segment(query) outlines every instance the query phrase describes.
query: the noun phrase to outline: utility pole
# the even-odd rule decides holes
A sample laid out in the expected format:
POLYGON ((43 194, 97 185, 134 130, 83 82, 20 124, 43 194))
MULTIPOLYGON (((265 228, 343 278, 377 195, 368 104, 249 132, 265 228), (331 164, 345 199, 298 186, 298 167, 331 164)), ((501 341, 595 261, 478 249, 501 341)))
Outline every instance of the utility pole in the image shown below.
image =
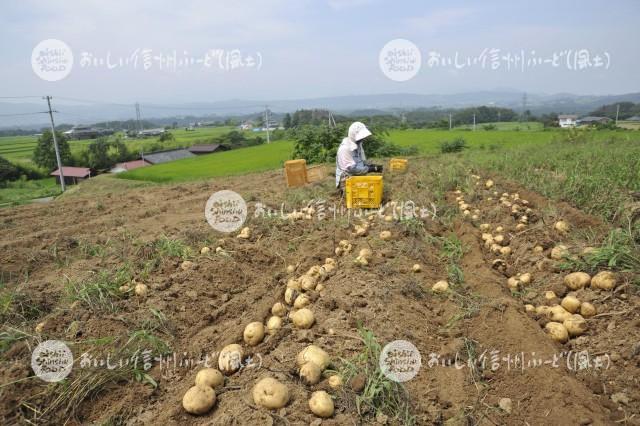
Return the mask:
POLYGON ((269 126, 270 128, 269 119, 269 114, 268 105, 265 105, 265 120, 267 132, 267 144, 271 143, 270 142, 270 137, 269 126))
POLYGON ((55 130, 55 126, 53 116, 53 112, 51 108, 51 96, 47 96, 43 98, 47 100, 48 109, 49 117, 50 115, 51 128, 55 151, 59 174, 60 183, 62 192, 66 191, 65 190, 65 185, 63 169, 58 145, 55 130))
POLYGON ((141 125, 141 121, 140 106, 138 102, 135 103, 136 115, 136 122, 138 134, 142 131, 141 125))
POLYGON ((473 117, 473 131, 477 130, 476 129, 476 115, 474 112, 473 117))
POLYGON ((451 132, 452 128, 452 115, 453 114, 449 113, 449 129, 451 132))
POLYGON ((618 103, 616 113, 616 118, 615 122, 616 126, 618 125, 618 121, 619 115, 620 106, 618 103))

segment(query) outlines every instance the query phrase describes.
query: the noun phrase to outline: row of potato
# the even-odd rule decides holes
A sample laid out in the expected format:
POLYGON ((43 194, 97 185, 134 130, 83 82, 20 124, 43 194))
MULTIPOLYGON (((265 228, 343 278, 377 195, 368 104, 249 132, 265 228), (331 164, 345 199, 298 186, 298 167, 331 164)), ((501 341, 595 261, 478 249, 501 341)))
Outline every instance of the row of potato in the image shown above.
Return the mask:
MULTIPOLYGON (((265 322, 255 321, 247 324, 243 332, 243 342, 248 346, 255 346, 261 343, 267 335, 272 335, 281 329, 287 317, 297 329, 310 329, 315 324, 315 316, 310 307, 313 298, 311 293, 320 294, 324 289, 324 281, 335 271, 337 264, 334 258, 327 258, 323 265, 314 265, 305 273, 295 278, 290 278, 287 282, 283 300, 275 303, 271 309, 271 315, 265 322)), ((224 384, 224 377, 233 375, 240 369, 244 355, 244 347, 239 344, 229 344, 221 350, 218 357, 218 369, 206 368, 197 373, 194 385, 185 394, 182 401, 184 409, 191 414, 199 415, 207 413, 213 408, 216 402, 216 389, 224 384)), ((315 345, 309 345, 297 355, 296 360, 301 381, 308 385, 315 385, 321 381, 325 370, 331 362, 330 356, 322 349, 315 345)), ((289 402, 289 388, 273 377, 264 377, 255 384, 252 390, 253 401, 258 406, 268 409, 278 409, 283 407, 289 402)), ((323 418, 333 416, 334 406, 331 396, 325 391, 316 391, 311 394, 308 403, 311 412, 317 416, 323 418)), ((328 379, 329 386, 334 389, 340 388, 344 382, 339 375, 331 375, 328 379)), ((244 239, 250 238, 251 230, 245 226, 237 237, 244 239)), ((349 252, 351 248, 347 240, 340 242, 340 247, 349 252)), ((291 275, 295 272, 295 266, 289 265, 286 272, 291 275)), ((298 213, 307 215, 312 213, 306 210, 298 213)), ((202 249, 201 254, 208 254, 210 250, 202 249)))
MULTIPOLYGON (((594 305, 588 302, 581 302, 573 292, 588 287, 597 290, 612 290, 616 285, 616 275, 609 271, 601 271, 593 277, 584 272, 575 272, 568 274, 564 277, 564 284, 571 292, 563 298, 559 304, 534 306, 530 304, 525 305, 526 312, 534 313, 549 320, 544 326, 546 332, 556 341, 563 343, 567 342, 571 337, 576 337, 585 333, 588 328, 586 319, 596 315, 597 311, 594 305)), ((493 201, 497 196, 497 202, 510 210, 510 214, 516 219, 515 231, 523 231, 529 223, 530 217, 535 215, 535 211, 531 208, 528 201, 520 198, 518 193, 509 194, 505 192, 499 195, 499 191, 494 191, 486 197, 486 201, 493 201)), ((505 230, 503 226, 499 225, 494 228, 488 223, 482 223, 478 226, 482 233, 481 238, 484 242, 484 247, 497 256, 505 258, 511 255, 512 251, 510 246, 511 236, 505 236, 505 230)), ((533 279, 531 272, 521 272, 507 278, 507 287, 513 291, 521 290, 531 283, 533 279)), ((552 249, 550 255, 551 259, 560 260, 568 256, 568 249, 565 245, 559 244, 552 249)), ((570 231, 571 227, 565 220, 559 220, 553 224, 553 230, 562 235, 567 235, 570 231)), ((469 212, 472 207, 466 202, 462 193, 458 189, 456 200, 465 216, 469 216, 469 212)), ((557 295, 552 291, 546 291, 544 296, 548 303, 558 302, 557 295)), ((497 268, 506 266, 505 260, 498 258, 492 262, 492 267, 497 268)), ((493 189, 495 184, 492 180, 487 180, 484 185, 487 190, 493 189)), ((475 208, 472 220, 477 221, 482 212, 475 208)), ((542 254, 545 249, 541 246, 534 246, 534 253, 542 254)), ((594 248, 586 248, 586 254, 594 248)), ((474 175, 475 180, 479 181, 480 177, 474 175)))

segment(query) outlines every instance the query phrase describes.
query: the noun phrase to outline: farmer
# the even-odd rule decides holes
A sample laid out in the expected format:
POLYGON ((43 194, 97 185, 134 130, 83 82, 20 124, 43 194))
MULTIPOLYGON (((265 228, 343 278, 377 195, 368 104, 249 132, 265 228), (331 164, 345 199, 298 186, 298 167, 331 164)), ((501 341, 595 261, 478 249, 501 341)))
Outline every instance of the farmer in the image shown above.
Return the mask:
POLYGON ((371 172, 382 172, 382 166, 370 164, 366 161, 363 145, 364 141, 372 134, 362 122, 355 122, 350 125, 347 137, 343 139, 338 149, 336 159, 336 187, 343 190, 345 181, 349 176, 358 175, 364 175, 371 172))

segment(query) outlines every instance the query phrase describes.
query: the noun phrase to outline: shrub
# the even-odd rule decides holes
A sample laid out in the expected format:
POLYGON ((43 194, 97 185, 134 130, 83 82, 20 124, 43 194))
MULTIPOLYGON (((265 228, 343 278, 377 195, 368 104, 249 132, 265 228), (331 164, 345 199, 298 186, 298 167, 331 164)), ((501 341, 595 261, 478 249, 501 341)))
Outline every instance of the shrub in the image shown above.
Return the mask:
MULTIPOLYGON (((326 125, 314 126, 306 126, 296 131, 295 135, 296 141, 293 154, 293 158, 304 158, 308 163, 329 162, 335 161, 337 150, 342 141, 346 137, 348 130, 348 124, 341 124, 335 127, 330 127, 326 125)), ((413 155, 417 153, 417 147, 400 147, 389 142, 384 139, 386 133, 383 129, 377 128, 371 128, 372 135, 367 138, 364 146, 365 152, 368 158, 380 157, 386 157, 400 155, 413 155)))
POLYGON ((440 151, 443 153, 448 153, 459 152, 467 148, 466 141, 464 138, 457 138, 452 141, 445 141, 440 144, 440 151))

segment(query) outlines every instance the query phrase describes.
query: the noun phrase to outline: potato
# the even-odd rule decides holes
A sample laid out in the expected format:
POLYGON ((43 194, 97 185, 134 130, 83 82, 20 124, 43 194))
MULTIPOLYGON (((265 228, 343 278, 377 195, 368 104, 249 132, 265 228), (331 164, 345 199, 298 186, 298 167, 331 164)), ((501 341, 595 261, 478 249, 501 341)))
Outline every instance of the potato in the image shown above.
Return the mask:
POLYGON ((597 312, 595 306, 590 303, 586 302, 583 302, 580 307, 580 314, 585 318, 589 318, 594 316, 597 312))
POLYGON ((520 283, 520 281, 515 277, 510 277, 507 281, 507 285, 509 289, 513 290, 517 290, 520 283))
POLYGON ((483 233, 481 237, 483 241, 493 240, 493 237, 491 233, 483 233))
POLYGON ((555 305, 550 308, 547 315, 551 321, 553 321, 561 323, 566 320, 570 318, 572 314, 566 310, 566 309, 559 305, 555 305))
POLYGON ((538 253, 538 254, 543 252, 544 250, 544 248, 542 246, 538 245, 533 248, 534 253, 538 253))
POLYGON ((527 226, 523 223, 518 223, 520 224, 517 224, 515 228, 517 232, 518 231, 521 231, 525 229, 526 227, 527 226))
POLYGON ((481 231, 485 232, 489 231, 491 227, 490 224, 486 223, 484 223, 480 225, 479 228, 481 231))
POLYGON ((309 385, 313 385, 317 384, 320 380, 322 375, 322 369, 317 365, 313 362, 306 362, 300 369, 299 375, 305 384, 309 385))
POLYGON ((503 226, 497 226, 495 230, 498 234, 502 233, 504 230, 503 226))
POLYGON ((320 283, 316 286, 315 290, 316 292, 320 292, 324 290, 325 288, 324 284, 320 283))
POLYGON ((511 254, 512 250, 510 247, 506 246, 507 247, 501 247, 499 251, 500 251, 500 254, 504 256, 508 256, 511 254))
POLYGON ((564 245, 560 244, 556 246, 551 250, 550 257, 555 260, 561 260, 569 255, 568 247, 564 245))
POLYGON ((320 266, 316 265, 311 266, 305 275, 307 275, 313 277, 318 277, 320 273, 320 266))
POLYGON ((224 249, 222 247, 218 246, 217 248, 216 246, 215 253, 220 253, 224 251, 224 249))
POLYGON ((204 368, 198 372, 195 378, 195 386, 207 386, 215 389, 215 388, 224 384, 224 377, 220 371, 216 369, 212 368, 204 368))
POLYGON ((330 257, 325 259, 325 265, 332 265, 336 266, 336 260, 330 257))
POLYGON ((581 315, 575 314, 569 318, 562 322, 565 328, 566 328, 570 336, 574 337, 579 336, 585 333, 587 329, 587 323, 581 315))
POLYGON ((494 185, 494 184, 493 180, 490 179, 485 182, 485 187, 488 189, 492 188, 494 185))
POLYGON ((558 342, 563 343, 567 342, 569 335, 567 330, 563 324, 556 322, 548 322, 545 326, 545 330, 550 336, 554 340, 558 342))
POLYGON ((412 267, 412 271, 417 273, 422 271, 422 268, 420 264, 414 264, 412 267))
POLYGON ((277 380, 269 377, 267 377, 260 380, 254 387, 252 391, 253 400, 255 404, 270 409, 279 409, 285 406, 289 399, 289 393, 288 388, 277 380))
POLYGON ((318 276, 305 274, 299 279, 302 289, 306 291, 309 291, 314 289, 318 281, 318 276))
POLYGON ((545 305, 542 305, 535 308, 535 312, 539 315, 549 316, 548 315, 548 313, 550 309, 550 307, 545 305))
POLYGON ((338 389, 342 387, 343 385, 343 380, 341 376, 339 375, 333 375, 329 377, 328 382, 329 386, 333 389, 338 389))
POLYGON ((392 222, 393 220, 393 216, 391 215, 385 215, 384 220, 386 222, 392 222))
POLYGON ((564 284, 570 289, 575 291, 583 288, 589 284, 591 280, 589 274, 582 272, 575 272, 569 274, 565 276, 564 280, 564 284))
POLYGON ((503 244, 505 241, 504 236, 500 234, 493 236, 493 238, 494 242, 498 244, 503 244))
POLYGON ((609 290, 613 289, 616 285, 616 277, 612 272, 608 271, 601 271, 594 276, 591 280, 591 287, 604 290, 609 290))
POLYGON ((251 235, 251 231, 249 227, 246 227, 242 228, 240 233, 237 236, 237 238, 245 239, 249 239, 251 235))
POLYGON ((292 288, 288 287, 285 291, 284 297, 285 301, 288 305, 292 305, 294 302, 298 294, 298 291, 292 288))
POLYGON ((311 362, 317 365, 322 370, 328 367, 331 361, 329 354, 319 347, 315 345, 309 345, 297 354, 296 358, 296 362, 299 367, 301 367, 307 363, 311 362))
POLYGON ((183 407, 188 413, 198 415, 204 414, 211 410, 211 408, 215 405, 216 399, 216 395, 214 389, 208 386, 199 386, 197 385, 190 388, 185 394, 182 401, 183 407))
POLYGON ((47 325, 45 321, 38 323, 35 328, 35 332, 39 334, 42 333, 42 330, 43 332, 46 325, 47 325))
POLYGON ((391 232, 387 230, 380 232, 379 236, 380 238, 381 239, 386 241, 391 239, 391 232))
POLYGON ((284 316, 286 313, 286 308, 283 303, 279 302, 277 302, 272 306, 271 311, 272 315, 280 317, 284 316))
POLYGON ((119 291, 122 293, 126 293, 130 291, 130 286, 127 284, 125 284, 119 287, 119 291))
POLYGON ((291 278, 287 282, 287 288, 291 288, 298 291, 302 288, 299 280, 291 278))
POLYGON ((211 250, 210 247, 209 247, 206 246, 201 248, 200 253, 203 255, 209 254, 211 250))
POLYGON ((344 249, 340 247, 336 247, 334 251, 335 255, 337 256, 341 256, 343 254, 344 250, 344 249))
POLYGON ((319 417, 323 418, 327 418, 332 416, 334 412, 334 404, 332 399, 330 395, 325 391, 314 391, 309 401, 309 407, 314 414, 319 417))
POLYGON ((141 283, 137 283, 134 289, 135 294, 138 296, 143 298, 146 297, 148 293, 148 289, 147 285, 141 283))
POLYGON ((581 305, 581 303, 576 297, 572 296, 565 296, 561 302, 561 306, 569 312, 573 314, 577 312, 579 309, 581 305))
POLYGON ((291 314, 291 319, 296 327, 303 329, 307 329, 311 327, 315 321, 314 313, 309 309, 307 308, 303 308, 291 314))
POLYGON ((299 309, 303 308, 307 306, 311 303, 311 301, 308 296, 304 294, 301 294, 295 299, 294 304, 294 308, 299 309))
POLYGON ((331 274, 336 268, 335 264, 325 264, 320 267, 319 277, 325 277, 331 274))
POLYGON ((219 369, 223 374, 228 375, 232 374, 237 371, 238 371, 241 365, 244 355, 243 349, 241 345, 237 344, 231 344, 224 347, 220 352, 218 359, 218 365, 219 369))
POLYGON ((286 272, 290 274, 291 274, 295 271, 295 267, 292 265, 288 265, 286 269, 286 272))
POLYGON ((368 260, 367 259, 360 256, 358 256, 354 261, 354 263, 361 266, 365 266, 369 264, 368 260))
POLYGON ((446 292, 448 290, 449 286, 448 282, 443 280, 436 282, 432 287, 432 291, 438 293, 446 292))
POLYGON ((367 248, 362 248, 359 253, 359 257, 363 258, 367 260, 371 259, 372 255, 372 251, 371 250, 367 248))
POLYGON ((558 297, 557 296, 554 291, 546 291, 544 294, 545 299, 548 300, 552 300, 558 297))
POLYGON ((279 328, 280 329, 282 327, 283 321, 279 316, 273 316, 268 319, 266 326, 266 332, 271 335, 275 334, 279 328))
POLYGON ((192 268, 193 268, 194 264, 192 261, 186 260, 180 264, 180 268, 183 270, 188 270, 192 268))
POLYGON ((262 342, 265 334, 264 324, 260 322, 252 322, 246 326, 243 334, 244 342, 251 346, 254 346, 262 342))
POLYGON ((519 276, 519 280, 525 285, 530 283, 531 281, 531 274, 529 273, 524 273, 519 276))
POLYGON ((557 221, 554 226, 554 229, 559 232, 562 233, 568 233, 570 229, 570 227, 568 223, 564 221, 560 220, 562 221, 557 221))
POLYGON ((523 307, 525 307, 525 312, 529 313, 537 311, 535 310, 537 309, 533 306, 535 305, 527 304, 523 307))

